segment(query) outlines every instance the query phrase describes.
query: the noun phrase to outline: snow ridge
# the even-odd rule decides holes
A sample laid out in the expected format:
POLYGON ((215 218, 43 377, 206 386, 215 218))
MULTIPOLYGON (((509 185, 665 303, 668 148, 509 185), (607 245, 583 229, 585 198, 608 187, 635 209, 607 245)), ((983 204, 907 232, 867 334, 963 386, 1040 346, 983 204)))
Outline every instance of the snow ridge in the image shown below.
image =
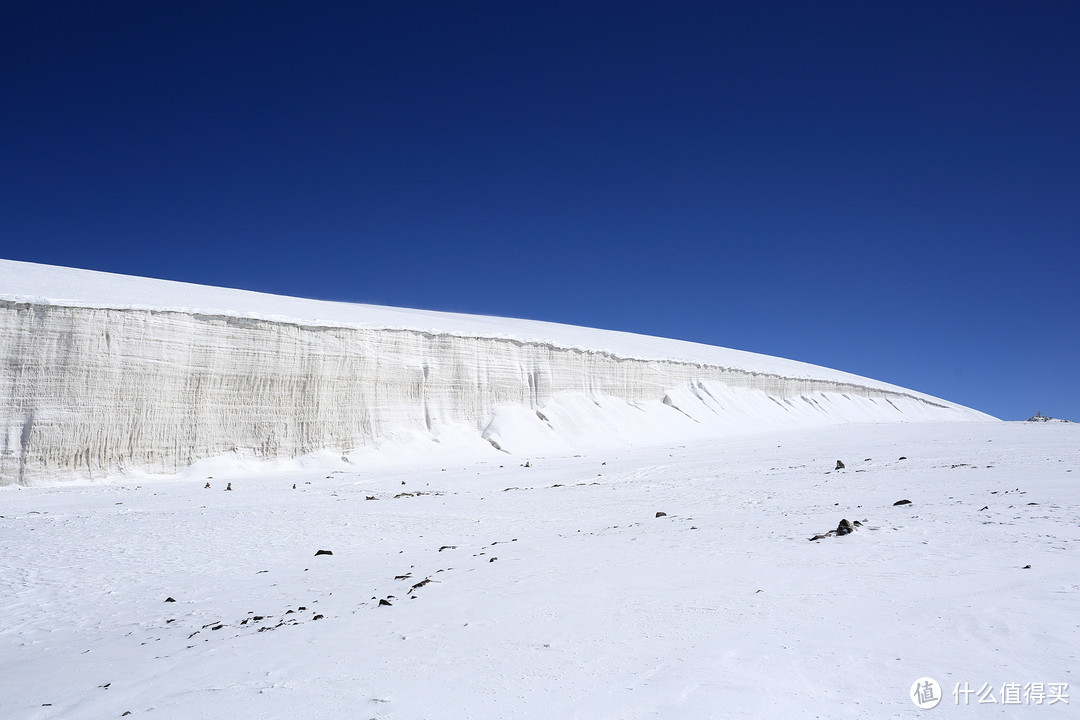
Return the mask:
POLYGON ((325 463, 359 462, 372 449, 396 444, 424 450, 436 446, 483 452, 537 453, 616 444, 649 444, 783 428, 859 422, 986 420, 982 413, 897 387, 801 363, 689 343, 541 323, 297 300, 306 312, 283 313, 294 299, 42 266, 0 261, 0 352, 3 356, 0 391, 9 400, 0 410, 0 484, 33 484, 52 480, 97 478, 126 472, 175 473, 199 461, 225 456, 265 461, 317 456, 325 463), (164 309, 126 304, 109 286, 115 277, 159 300, 169 292, 179 293, 164 309), (254 308, 265 315, 237 312, 240 300, 263 301, 254 308), (81 299, 43 300, 73 288, 81 291, 81 299), (214 294, 227 311, 200 310, 214 294), (387 327, 404 319, 415 327, 387 327), (36 278, 40 295, 27 292, 36 278), (311 321, 319 313, 338 319, 311 321))

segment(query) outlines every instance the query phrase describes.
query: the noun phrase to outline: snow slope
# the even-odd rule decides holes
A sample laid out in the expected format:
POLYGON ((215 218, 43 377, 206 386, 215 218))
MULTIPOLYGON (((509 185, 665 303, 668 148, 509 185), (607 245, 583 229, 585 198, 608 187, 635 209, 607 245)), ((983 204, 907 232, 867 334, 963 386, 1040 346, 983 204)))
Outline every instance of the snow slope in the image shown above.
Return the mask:
POLYGON ((945 698, 928 718, 1075 718, 1080 627, 1080 425, 1022 423, 906 423, 784 430, 757 436, 648 448, 585 451, 580 457, 532 458, 528 469, 502 454, 478 463, 269 474, 226 483, 220 478, 0 489, 0 679, 0 717, 10 720, 155 719, 277 718, 634 720, 640 718, 911 718, 920 713, 907 695, 917 677, 940 682, 945 698), (808 542, 843 519, 863 522, 852 535, 808 542), (952 694, 986 685, 996 704, 979 704, 980 696, 952 694), (1049 700, 1050 686, 1063 683, 1068 704, 1049 700), (1002 704, 1008 684, 1017 686, 1017 705, 1002 704))
POLYGON ((808 364, 681 341, 547 323, 318 301, 0 260, 0 396, 9 398, 0 409, 0 484, 101 477, 122 473, 173 473, 210 458, 285 460, 314 457, 325 464, 351 463, 370 448, 407 447, 416 452, 450 448, 521 453, 723 436, 758 430, 852 422, 987 420, 981 413, 903 388, 808 364))

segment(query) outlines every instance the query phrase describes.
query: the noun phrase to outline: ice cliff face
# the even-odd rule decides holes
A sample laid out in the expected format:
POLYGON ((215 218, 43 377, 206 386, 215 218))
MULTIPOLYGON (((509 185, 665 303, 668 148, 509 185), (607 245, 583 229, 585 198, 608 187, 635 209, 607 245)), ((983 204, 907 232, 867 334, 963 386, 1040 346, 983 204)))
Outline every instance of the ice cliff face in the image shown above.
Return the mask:
MULTIPOLYGON (((105 283, 115 276, 1 261, 0 270, 0 485, 100 476, 131 470, 172 473, 200 460, 233 452, 263 459, 292 458, 326 450, 340 456, 390 438, 439 439, 483 438, 496 450, 531 452, 619 442, 650 442, 716 436, 758 428, 875 421, 988 419, 980 413, 916 393, 820 368, 789 362, 790 375, 780 372, 788 361, 763 357, 767 371, 702 362, 688 344, 643 337, 641 343, 664 342, 665 358, 635 357, 605 348, 603 332, 582 330, 573 347, 537 339, 450 330, 363 326, 372 324, 267 317, 184 309, 153 309, 110 299, 115 307, 96 306, 102 298, 62 299, 64 276, 105 283), (598 340, 595 350, 584 345, 592 332, 598 340), (676 359, 682 346, 689 360, 676 359)), ((138 279, 156 289, 179 284, 138 279)), ((468 324, 467 316, 452 316, 456 322, 468 324)))

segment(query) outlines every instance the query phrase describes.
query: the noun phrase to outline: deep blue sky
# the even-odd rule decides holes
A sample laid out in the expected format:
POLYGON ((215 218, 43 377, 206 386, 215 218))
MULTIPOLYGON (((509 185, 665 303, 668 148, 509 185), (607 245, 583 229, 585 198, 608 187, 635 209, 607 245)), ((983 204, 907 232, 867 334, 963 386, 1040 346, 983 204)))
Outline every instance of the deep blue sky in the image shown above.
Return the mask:
POLYGON ((855 372, 954 400, 1009 420, 1036 412, 1080 420, 1080 292, 1080 4, 1069 2, 651 2, 315 3, 43 2, 0 7, 0 257, 310 297, 538 319, 666 336, 783 356, 855 372))

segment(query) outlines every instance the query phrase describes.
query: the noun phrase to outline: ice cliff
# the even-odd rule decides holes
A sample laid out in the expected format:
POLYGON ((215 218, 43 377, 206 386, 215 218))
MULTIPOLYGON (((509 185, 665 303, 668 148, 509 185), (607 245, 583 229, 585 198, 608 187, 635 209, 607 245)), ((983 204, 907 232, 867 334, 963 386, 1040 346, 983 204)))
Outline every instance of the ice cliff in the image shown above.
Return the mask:
POLYGON ((679 341, 536 322, 315 301, 0 260, 0 485, 99 477, 123 472, 174 473, 198 461, 229 454, 258 459, 294 458, 315 453, 337 458, 391 441, 491 444, 490 452, 544 452, 615 443, 665 442, 770 428, 855 422, 987 420, 982 413, 902 388, 803 363, 679 341))

